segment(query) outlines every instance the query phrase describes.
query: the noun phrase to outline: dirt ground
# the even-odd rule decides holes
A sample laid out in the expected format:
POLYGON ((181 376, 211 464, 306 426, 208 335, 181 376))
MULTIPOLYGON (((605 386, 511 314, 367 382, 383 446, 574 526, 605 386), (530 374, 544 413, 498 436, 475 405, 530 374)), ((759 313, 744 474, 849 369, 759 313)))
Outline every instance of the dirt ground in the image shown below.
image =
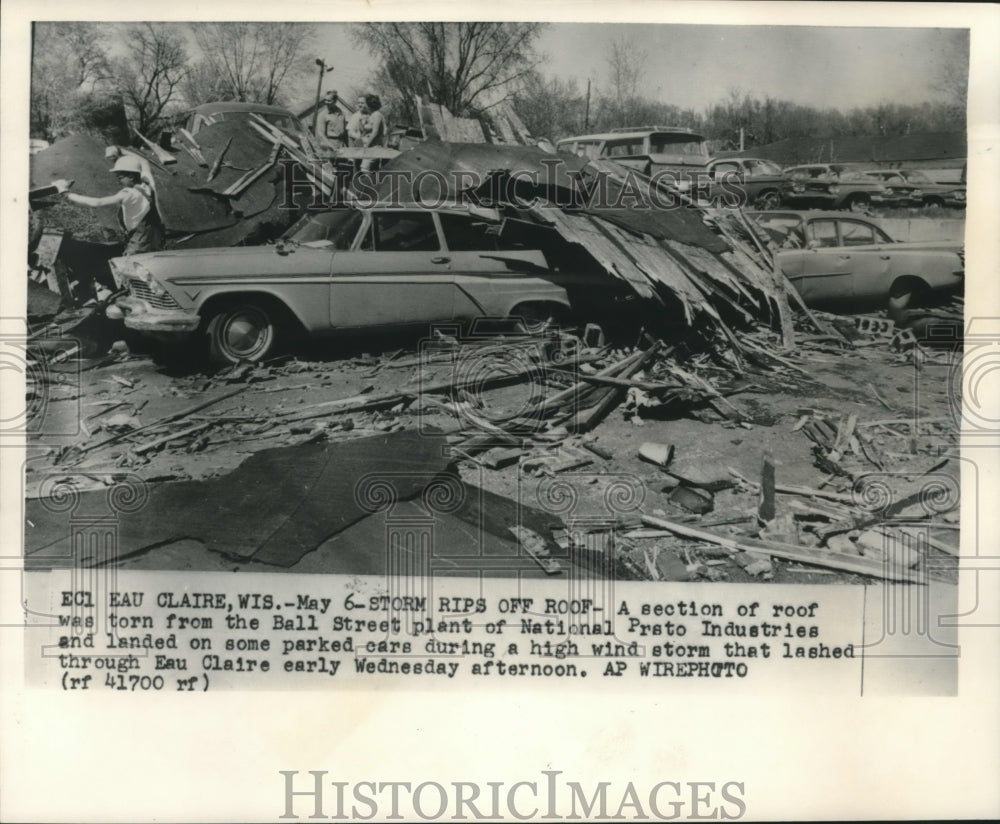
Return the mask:
MULTIPOLYGON (((524 500, 525 488, 536 489, 540 477, 526 472, 525 458, 569 450, 587 462, 552 477, 570 483, 579 497, 572 516, 606 515, 608 487, 619 480, 632 490, 620 504, 616 551, 623 576, 659 580, 706 580, 840 583, 872 580, 865 576, 777 558, 756 566, 746 564, 748 555, 671 534, 644 535, 640 515, 649 515, 737 537, 759 533, 757 488, 766 454, 773 456, 776 484, 851 495, 852 480, 827 471, 802 423, 816 415, 835 421, 856 415, 856 428, 879 453, 885 472, 909 484, 957 454, 955 353, 949 345, 896 347, 887 335, 859 334, 850 348, 823 339, 804 343, 767 369, 747 364, 742 375, 723 370, 704 357, 684 366, 729 395, 714 402, 732 421, 702 402, 642 408, 628 416, 623 389, 616 406, 587 436, 533 442, 523 461, 494 470, 458 456, 460 477, 468 483, 509 498, 524 500), (729 487, 713 492, 711 511, 698 516, 670 496, 678 482, 662 468, 637 457, 645 442, 673 445, 669 472, 729 487), (596 446, 606 459, 584 447, 584 440, 596 446)), ((105 358, 49 366, 41 432, 62 433, 30 439, 26 459, 26 498, 46 496, 46 483, 67 482, 80 490, 102 489, 129 472, 151 485, 226 476, 254 452, 309 441, 337 441, 426 426, 453 433, 463 427, 454 414, 433 403, 397 404, 386 409, 340 413, 317 406, 335 400, 403 391, 451 378, 457 349, 445 345, 429 356, 413 338, 359 340, 311 349, 259 366, 242 365, 213 375, 196 365, 174 372, 120 345, 105 358), (228 393, 233 395, 157 428, 138 429, 228 393)), ((119 562, 120 568, 316 572, 336 570, 329 540, 288 568, 226 558, 191 539, 128 553, 119 562)), ((523 407, 529 399, 566 385, 535 381, 467 394, 482 419, 523 407)), ((769 534, 785 542, 810 546, 809 519, 795 508, 802 495, 777 494, 777 519, 769 534)), ((939 544, 958 547, 958 519, 948 512, 931 532, 939 544)), ((934 547, 925 550, 939 560, 950 554, 934 547)), ((870 465, 859 474, 881 474, 870 465)))

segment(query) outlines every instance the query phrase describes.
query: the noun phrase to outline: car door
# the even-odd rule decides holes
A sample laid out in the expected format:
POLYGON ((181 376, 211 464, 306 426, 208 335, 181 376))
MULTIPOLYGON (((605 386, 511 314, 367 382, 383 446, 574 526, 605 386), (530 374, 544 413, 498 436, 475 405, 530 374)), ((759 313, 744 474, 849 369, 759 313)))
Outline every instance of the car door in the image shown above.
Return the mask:
POLYGON ((838 220, 829 218, 817 218, 807 222, 806 229, 807 251, 803 254, 801 272, 789 278, 806 302, 833 302, 851 297, 853 291, 850 265, 851 255, 841 248, 838 230, 838 220))
POLYGON ((352 249, 335 253, 332 266, 330 297, 331 325, 335 328, 352 328, 409 325, 451 320, 453 316, 454 287, 450 256, 442 248, 438 226, 433 213, 422 209, 403 210, 373 209, 367 216, 352 249))
POLYGON ((866 221, 845 218, 838 221, 840 240, 839 259, 845 260, 850 276, 851 297, 861 300, 880 300, 888 295, 892 254, 887 243, 882 242, 885 237, 876 227, 866 221))
POLYGON ((554 282, 557 276, 548 269, 543 253, 508 242, 500 236, 501 223, 473 213, 441 211, 438 216, 451 262, 455 286, 454 318, 467 321, 479 317, 504 317, 517 303, 539 301, 554 301, 562 303, 567 300, 565 289, 554 282))

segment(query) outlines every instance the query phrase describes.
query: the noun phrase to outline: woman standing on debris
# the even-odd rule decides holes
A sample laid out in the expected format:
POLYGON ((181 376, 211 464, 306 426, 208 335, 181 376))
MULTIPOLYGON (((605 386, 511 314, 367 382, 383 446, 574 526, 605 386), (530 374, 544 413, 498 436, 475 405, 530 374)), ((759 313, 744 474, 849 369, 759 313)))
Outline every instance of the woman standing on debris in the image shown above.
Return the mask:
POLYGON ((98 207, 119 204, 119 221, 126 234, 126 243, 123 255, 161 250, 164 244, 164 227, 155 206, 155 196, 151 184, 143 179, 143 169, 141 159, 133 155, 127 154, 119 157, 111 171, 118 179, 122 187, 118 193, 104 197, 92 197, 68 192, 69 184, 64 179, 54 183, 70 202, 89 207, 98 207))
POLYGON ((348 136, 351 147, 359 147, 363 146, 363 139, 368 113, 366 96, 359 96, 356 106, 356 110, 348 122, 347 127, 348 136))
MULTIPOLYGON (((379 96, 374 94, 365 95, 367 115, 362 128, 362 139, 361 146, 366 147, 375 147, 386 146, 386 124, 381 111, 381 101, 379 96)), ((361 171, 370 171, 374 162, 372 158, 366 158, 361 165, 361 171)))

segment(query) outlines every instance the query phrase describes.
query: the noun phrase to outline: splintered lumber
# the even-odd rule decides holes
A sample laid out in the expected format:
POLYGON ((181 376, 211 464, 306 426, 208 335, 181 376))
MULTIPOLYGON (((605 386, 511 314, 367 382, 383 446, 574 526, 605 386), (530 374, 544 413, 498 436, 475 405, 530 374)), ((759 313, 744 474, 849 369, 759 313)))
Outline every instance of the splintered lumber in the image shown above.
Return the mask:
POLYGON ((770 451, 765 451, 762 468, 760 488, 760 499, 758 509, 758 516, 762 522, 770 522, 774 520, 776 515, 775 500, 775 467, 773 455, 770 451))
POLYGON ((144 426, 115 435, 98 443, 79 447, 73 454, 82 455, 132 436, 140 432, 149 430, 179 420, 236 395, 244 391, 243 386, 216 397, 199 403, 193 406, 161 418, 144 426))
POLYGON ((168 434, 154 440, 133 448, 133 452, 140 454, 150 451, 166 443, 195 433, 215 425, 219 421, 208 421, 193 426, 177 432, 168 434))
POLYGON ((709 531, 651 516, 643 515, 642 520, 646 525, 668 530, 676 534, 714 544, 736 552, 754 552, 803 563, 895 581, 923 583, 919 575, 900 568, 861 556, 856 557, 821 549, 803 547, 799 545, 741 537, 737 538, 719 535, 709 531))
MULTIPOLYGON (((857 505, 857 500, 853 495, 806 487, 775 484, 775 492, 821 498, 857 505)), ((734 469, 730 468, 727 470, 736 478, 750 487, 757 487, 756 483, 750 481, 734 469)))
POLYGON ((475 374, 464 380, 452 379, 430 383, 410 391, 405 390, 369 395, 362 395, 322 402, 284 412, 277 415, 287 422, 307 419, 327 414, 339 414, 412 401, 424 395, 453 390, 471 385, 480 389, 518 380, 537 371, 536 365, 522 369, 484 379, 475 374), (307 410, 317 410, 304 415, 296 414, 307 410))
MULTIPOLYGON (((596 406, 581 413, 576 414, 572 422, 569 426, 572 431, 579 433, 588 431, 594 426, 616 405, 621 401, 623 390, 616 387, 608 390, 603 399, 598 402, 596 406)), ((649 349, 642 353, 638 359, 618 373, 620 378, 627 378, 639 371, 661 351, 662 343, 657 340, 649 349)))
POLYGON ((591 375, 581 373, 576 370, 553 366, 547 366, 550 370, 564 374, 575 376, 578 381, 600 385, 618 387, 627 389, 636 388, 646 392, 657 393, 672 390, 676 390, 686 388, 681 384, 669 384, 626 379, 595 374, 591 375))

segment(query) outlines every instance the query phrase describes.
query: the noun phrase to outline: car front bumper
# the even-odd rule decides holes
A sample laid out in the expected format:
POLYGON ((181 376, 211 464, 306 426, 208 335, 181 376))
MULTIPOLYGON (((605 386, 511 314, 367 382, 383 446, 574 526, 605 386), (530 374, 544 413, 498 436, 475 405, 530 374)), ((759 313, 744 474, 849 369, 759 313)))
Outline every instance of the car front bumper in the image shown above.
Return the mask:
POLYGON ((128 328, 156 339, 168 342, 184 340, 192 335, 199 328, 201 321, 199 315, 181 310, 167 310, 155 308, 142 299, 134 297, 122 297, 113 304, 123 313, 124 325, 128 328))

